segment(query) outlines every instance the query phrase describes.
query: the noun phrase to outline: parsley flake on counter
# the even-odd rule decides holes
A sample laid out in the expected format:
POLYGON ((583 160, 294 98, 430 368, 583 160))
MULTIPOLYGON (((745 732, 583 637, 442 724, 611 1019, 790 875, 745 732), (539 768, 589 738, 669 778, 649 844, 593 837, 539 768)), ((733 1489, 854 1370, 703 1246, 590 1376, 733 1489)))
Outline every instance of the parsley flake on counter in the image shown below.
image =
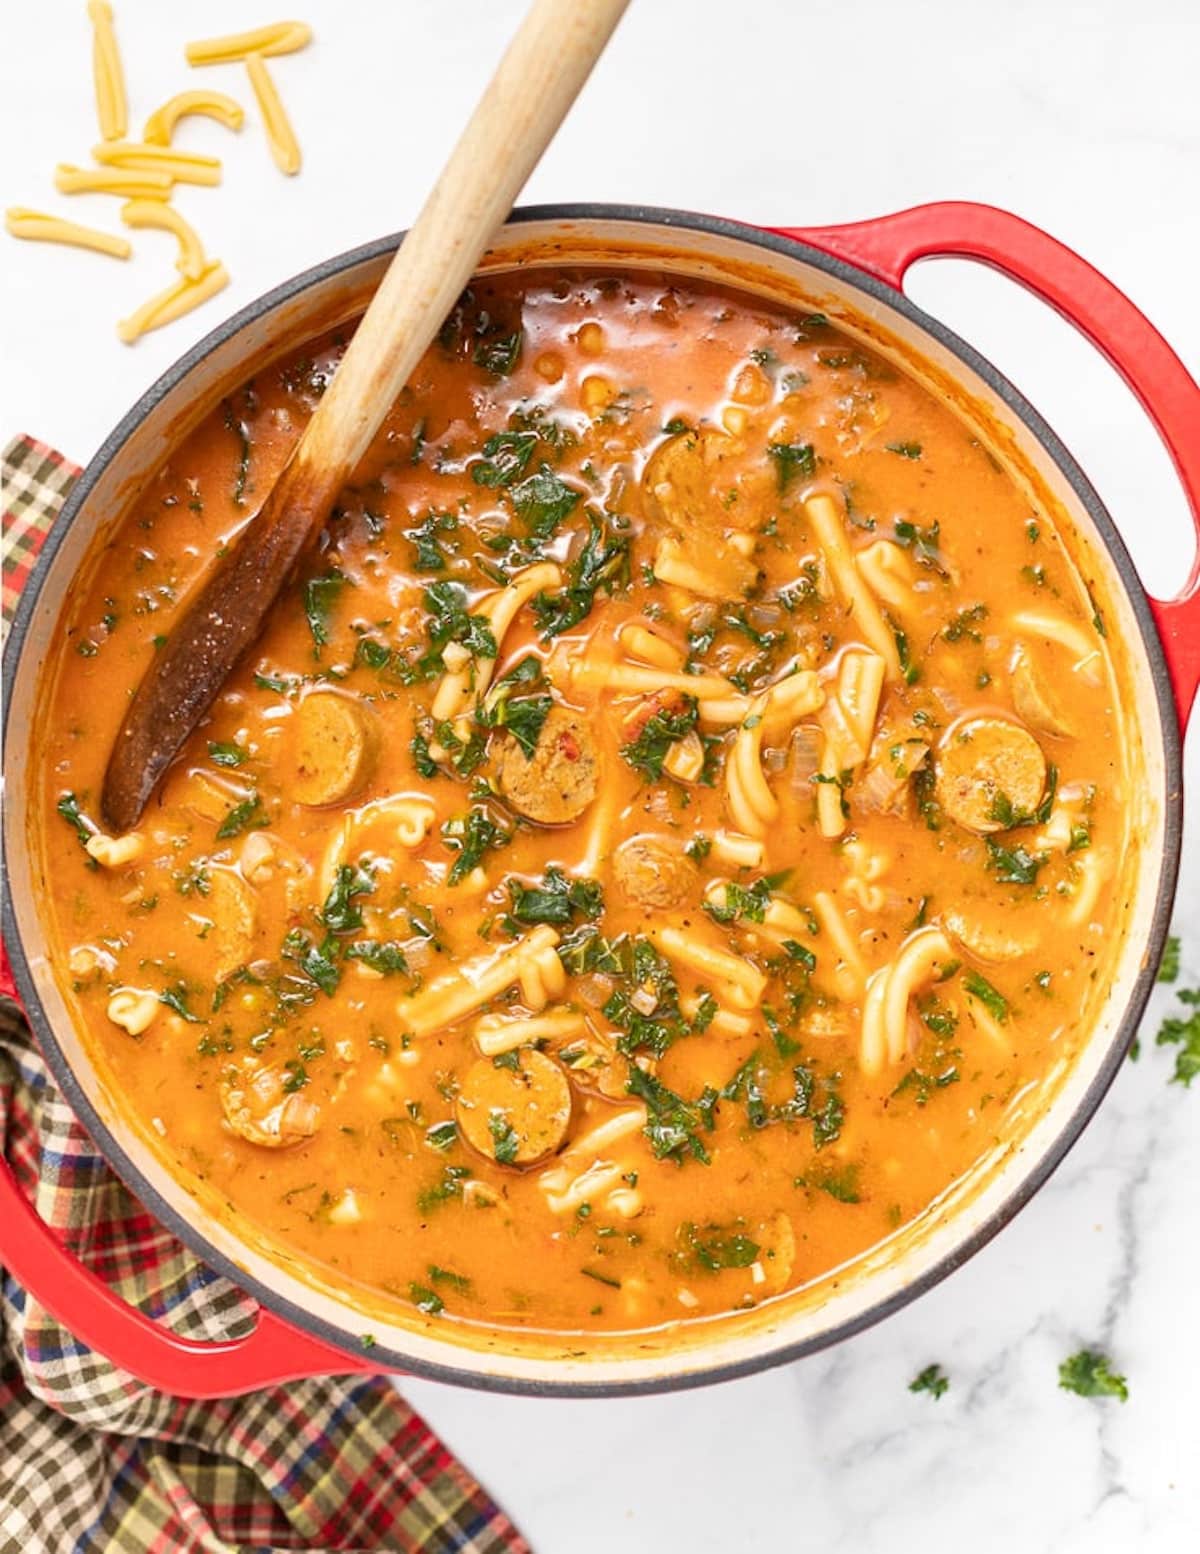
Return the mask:
POLYGON ((1127 1401, 1129 1393, 1126 1378, 1112 1371, 1108 1357, 1096 1351, 1082 1349, 1059 1365, 1059 1387, 1083 1397, 1116 1397, 1122 1402, 1127 1401))
POLYGON ((949 1379, 940 1365, 935 1362, 922 1369, 909 1385, 908 1389, 912 1394, 926 1393, 936 1400, 940 1399, 949 1388, 949 1379))

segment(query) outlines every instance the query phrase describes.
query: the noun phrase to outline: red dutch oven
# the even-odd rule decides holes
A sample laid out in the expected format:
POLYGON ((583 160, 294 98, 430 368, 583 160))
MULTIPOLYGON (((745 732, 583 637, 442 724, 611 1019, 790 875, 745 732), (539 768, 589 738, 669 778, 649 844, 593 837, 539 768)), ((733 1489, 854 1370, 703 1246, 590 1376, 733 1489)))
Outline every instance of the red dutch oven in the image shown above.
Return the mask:
POLYGON ((611 206, 533 208, 515 212, 480 266, 486 271, 573 263, 654 268, 730 284, 788 305, 824 311, 989 428, 993 443, 1054 507, 1089 584, 1102 602, 1118 674, 1130 690, 1127 722, 1137 789, 1129 794, 1141 854, 1110 996, 1094 1028, 1039 1105, 960 1187, 899 1235, 823 1285, 766 1303, 755 1312, 650 1334, 604 1336, 583 1355, 565 1336, 455 1331, 372 1310, 200 1203, 141 1134, 96 1073, 53 972, 38 904, 52 887, 39 870, 30 755, 42 669, 60 614, 84 557, 178 440, 256 365, 361 312, 398 240, 393 237, 330 260, 263 297, 201 342, 151 389, 115 430, 82 476, 24 592, 5 658, 4 934, 13 975, 3 980, 25 1008, 57 1082, 111 1164, 135 1194, 203 1259, 250 1291, 262 1305, 256 1329, 243 1340, 212 1344, 184 1340, 124 1303, 64 1250, 0 1162, 0 1263, 79 1338, 150 1384, 188 1398, 223 1395, 309 1374, 397 1370, 493 1389, 567 1395, 643 1392, 715 1381, 802 1356, 876 1322, 940 1280, 986 1242, 1045 1181, 1083 1129, 1113 1079, 1144 1010, 1168 925, 1181 845, 1181 738, 1200 675, 1200 558, 1176 599, 1148 599, 1111 520, 1079 467, 1030 404, 971 347, 909 302, 901 287, 910 265, 927 256, 961 256, 988 264, 1035 292, 1086 335, 1134 389, 1173 457, 1200 534, 1200 390, 1169 345, 1129 300, 1077 254, 1016 216, 981 205, 944 202, 845 227, 765 230, 689 213, 611 206))

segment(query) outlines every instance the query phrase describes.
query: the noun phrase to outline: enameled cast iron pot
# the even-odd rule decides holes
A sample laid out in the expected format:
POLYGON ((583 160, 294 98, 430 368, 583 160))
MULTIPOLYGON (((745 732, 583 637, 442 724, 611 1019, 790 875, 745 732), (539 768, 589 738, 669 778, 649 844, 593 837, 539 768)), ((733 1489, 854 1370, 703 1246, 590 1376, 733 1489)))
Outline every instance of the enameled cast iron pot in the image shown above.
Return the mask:
POLYGON ((264 1308, 250 1337, 221 1345, 183 1341, 123 1303, 69 1255, 35 1215, 0 1159, 0 1262, 81 1339, 163 1390, 187 1396, 216 1396, 303 1374, 394 1369, 490 1388, 545 1394, 610 1394, 658 1390, 735 1376, 813 1352, 891 1313, 964 1262, 1027 1202, 1076 1140, 1116 1074, 1144 1008, 1167 929, 1181 843, 1181 734, 1200 675, 1200 561, 1175 601, 1148 600, 1110 518, 1083 473, 1039 415, 985 359, 906 299, 900 287, 909 265, 927 255, 959 255, 990 264, 1043 297, 1106 354, 1140 398, 1173 456, 1200 532, 1200 390, 1162 337, 1127 299, 1082 259, 1036 228, 993 208, 957 203, 926 206, 861 224, 815 230, 763 230, 688 213, 609 206, 534 208, 515 213, 484 261, 484 269, 570 262, 652 267, 714 279, 831 316, 981 419, 1035 496, 1054 505, 1076 537, 1081 569, 1104 606, 1110 643, 1129 687, 1134 805, 1142 855, 1112 990, 1091 1036, 1019 1141, 982 1165, 974 1180, 889 1247, 811 1297, 799 1294, 735 1319, 603 1343, 586 1356, 555 1343, 492 1333, 464 1343, 439 1324, 403 1326, 371 1313, 255 1245, 251 1233, 218 1216, 174 1178, 104 1090, 51 974, 38 904, 54 886, 40 878, 27 773, 39 677, 73 579, 95 538, 119 518, 144 481, 194 423, 265 360, 360 312, 398 240, 388 238, 330 261, 278 288, 206 337, 150 390, 109 437, 75 488, 22 598, 6 657, 4 929, 16 989, 60 1086, 112 1165, 138 1197, 200 1256, 253 1293, 264 1308))

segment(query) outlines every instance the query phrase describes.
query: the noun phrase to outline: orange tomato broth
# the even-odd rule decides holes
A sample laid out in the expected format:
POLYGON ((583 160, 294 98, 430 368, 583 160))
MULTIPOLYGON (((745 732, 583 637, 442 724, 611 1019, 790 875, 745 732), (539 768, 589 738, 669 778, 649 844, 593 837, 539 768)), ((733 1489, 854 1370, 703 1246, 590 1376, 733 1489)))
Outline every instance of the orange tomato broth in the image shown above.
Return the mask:
MULTIPOLYGON (((392 410, 305 566, 142 817, 140 856, 111 868, 88 859, 104 765, 127 700, 190 590, 266 493, 335 367, 343 342, 328 339, 262 371, 185 439, 141 493, 71 605, 47 704, 40 775, 57 963, 92 1048, 170 1167, 341 1287, 393 1302, 402 1319, 561 1331, 640 1329, 742 1309, 829 1274, 911 1222, 1004 1139, 1086 1037, 1106 988, 1128 839, 1121 710, 1099 618, 1049 513, 1036 510, 967 424, 907 375, 819 317, 663 274, 576 270, 496 277, 474 286, 392 410), (812 766, 827 710, 763 735, 760 772, 775 803, 758 866, 736 868, 704 845, 734 825, 725 770, 738 729, 699 725, 709 780, 682 782, 633 770, 625 750, 652 709, 689 715, 689 702, 568 683, 571 664, 632 662, 618 633, 632 621, 654 630, 697 670, 760 692, 800 665, 832 699, 843 653, 871 647, 817 543, 805 497, 832 494, 853 553, 890 541, 903 587, 884 617, 904 636, 906 673, 886 680, 867 758, 833 780, 846 831, 823 836, 812 766), (587 856, 603 894, 601 971, 587 970, 586 915, 556 927, 571 974, 550 1009, 582 1012, 587 1035, 543 1042, 570 1082, 568 1148, 627 1107, 630 1064, 660 1083, 649 1120, 608 1146, 518 1169, 501 1163, 511 1117, 500 1111, 490 1152, 464 1139, 455 1090, 479 1061, 475 1012, 427 1035, 405 1031, 404 1000, 460 963, 495 955, 513 942, 511 880, 538 887, 552 865, 570 879, 587 856), (499 644, 496 679, 533 654, 558 682, 517 686, 578 708, 597 748, 600 791, 575 824, 528 824, 494 789, 498 754, 514 736, 466 721, 487 755, 462 778, 427 715, 443 673, 428 638, 430 584, 461 583, 469 616, 504 580, 544 557, 575 567, 592 519, 629 560, 566 634, 543 638, 564 596, 524 606, 499 644), (1032 730, 1058 778, 1037 806, 986 837, 954 823, 932 779, 965 718, 1016 720, 1012 668, 1022 658, 1071 731, 1032 730), (371 727, 367 778, 332 807, 299 804, 296 716, 305 696, 334 689, 371 727), (861 1042, 867 983, 922 926, 946 931, 951 948, 904 1006, 903 1050, 869 1073, 861 1042), (386 816, 357 827, 342 862, 371 876, 330 930, 320 870, 344 814, 393 794, 426 795, 435 814, 424 842, 402 846, 386 816), (747 1009, 734 984, 667 957, 654 987, 637 983, 630 945, 669 926, 763 973, 766 991, 747 1009), (661 540, 683 534, 686 557, 701 566, 731 540, 751 552, 751 597, 723 604, 654 577, 661 540), (295 1094, 311 1135, 274 1149, 246 1140, 225 1119, 231 1075, 266 1071, 268 1103, 295 1094), (635 833, 673 845, 688 895, 673 907, 628 898, 613 877, 616 848, 635 833), (703 464, 684 519, 642 477, 650 455, 673 440, 703 464), (453 828, 475 808, 510 838, 455 885, 453 828), (250 937, 210 913, 214 877, 237 875, 254 914, 250 937), (106 1013, 118 988, 168 996, 136 1038, 106 1013), (756 917, 773 896, 799 912, 804 930, 771 938, 756 917), (1035 611, 1087 638, 1089 658, 1013 617, 1035 611), (741 885, 725 923, 703 907, 713 879, 741 885), (420 775, 411 742, 423 731, 438 775, 420 775), (890 809, 879 809, 879 777, 891 760, 890 809), (671 975, 692 1018, 675 1010, 671 975)), ((530 1014, 519 985, 488 1004, 491 1014, 530 1014)))

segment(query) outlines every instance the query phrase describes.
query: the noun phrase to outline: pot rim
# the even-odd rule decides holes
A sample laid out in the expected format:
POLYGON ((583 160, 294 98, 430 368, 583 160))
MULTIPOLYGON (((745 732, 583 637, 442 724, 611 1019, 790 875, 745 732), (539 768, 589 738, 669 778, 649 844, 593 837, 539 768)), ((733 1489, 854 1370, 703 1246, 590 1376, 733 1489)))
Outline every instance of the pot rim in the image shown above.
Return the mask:
MULTIPOLYGON (((740 1360, 704 1365, 665 1378, 549 1381, 493 1374, 471 1362, 473 1351, 462 1347, 463 1364, 426 1361, 380 1345, 370 1351, 379 1368, 490 1392, 571 1398, 646 1395, 710 1385, 783 1365, 830 1347, 888 1318, 962 1266, 1012 1220, 1057 1169, 1091 1120, 1119 1070, 1145 1010, 1169 927, 1182 843, 1182 742, 1167 663, 1145 591, 1119 531, 1089 479, 1052 428, 1009 379, 968 342, 913 303, 904 292, 816 246, 747 223, 690 211, 641 205, 597 202, 523 206, 513 210, 502 230, 538 222, 624 222, 739 241, 812 266, 889 308, 938 343, 987 385, 1046 453, 1085 510, 1109 556, 1134 617, 1153 686, 1163 749, 1162 861, 1144 954, 1103 1061, 1048 1148, 981 1224, 912 1281, 829 1329, 788 1343, 767 1335, 759 1352, 740 1360)), ((285 1299, 208 1243, 203 1233, 163 1200, 108 1129, 71 1067, 41 1004, 17 925, 4 836, 0 833, 0 927, 27 1018, 57 1083, 106 1160, 149 1211, 200 1259, 292 1325, 361 1360, 358 1337, 285 1299)), ((204 359, 268 312, 316 285, 393 252, 406 234, 397 232, 332 256, 264 293, 207 334, 163 373, 120 420, 83 471, 53 526, 19 600, 3 655, 4 681, 12 684, 49 565, 95 485, 132 433, 204 359)), ((7 757, 10 732, 10 697, 3 705, 3 750, 7 757)))

